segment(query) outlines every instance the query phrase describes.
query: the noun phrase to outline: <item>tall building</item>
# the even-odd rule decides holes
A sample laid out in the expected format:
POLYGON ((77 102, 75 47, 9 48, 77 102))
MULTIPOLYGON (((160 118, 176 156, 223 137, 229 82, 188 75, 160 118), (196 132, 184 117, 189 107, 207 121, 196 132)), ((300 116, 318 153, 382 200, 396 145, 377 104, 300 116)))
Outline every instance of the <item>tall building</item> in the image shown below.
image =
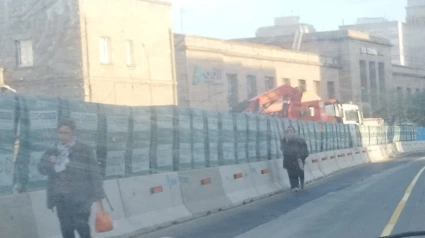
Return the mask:
POLYGON ((425 69, 425 0, 408 0, 406 10, 406 19, 407 29, 406 33, 407 45, 407 61, 409 66, 416 68, 425 69))
POLYGON ((313 25, 302 23, 300 21, 300 17, 296 16, 288 16, 286 17, 281 17, 275 18, 275 24, 272 26, 267 26, 259 28, 256 32, 256 37, 266 37, 280 35, 290 35, 294 34, 298 31, 302 30, 305 33, 316 32, 316 31, 313 25))
POLYGON ((366 32, 376 36, 384 38, 389 39, 392 45, 391 55, 393 64, 406 65, 405 54, 406 56, 405 41, 405 23, 398 21, 390 21, 384 18, 360 18, 357 20, 357 24, 340 26, 339 29, 351 29, 366 32))
POLYGON ((171 3, 154 0, 127 0, 115 1, 93 0, 4 0, 0 4, 0 67, 4 68, 4 82, 19 92, 28 95, 49 95, 101 103, 127 105, 161 105, 177 103, 174 58, 174 48, 171 17, 171 3))

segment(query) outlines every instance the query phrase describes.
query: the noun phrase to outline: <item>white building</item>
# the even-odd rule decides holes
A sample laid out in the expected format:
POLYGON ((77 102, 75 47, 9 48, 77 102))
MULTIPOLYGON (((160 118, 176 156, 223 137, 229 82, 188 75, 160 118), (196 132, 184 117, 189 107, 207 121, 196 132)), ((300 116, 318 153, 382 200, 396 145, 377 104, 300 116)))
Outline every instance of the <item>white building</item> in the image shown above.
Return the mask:
POLYGON ((406 33, 407 47, 407 62, 409 66, 416 68, 425 69, 425 0, 409 0, 406 9, 406 19, 407 29, 406 33))

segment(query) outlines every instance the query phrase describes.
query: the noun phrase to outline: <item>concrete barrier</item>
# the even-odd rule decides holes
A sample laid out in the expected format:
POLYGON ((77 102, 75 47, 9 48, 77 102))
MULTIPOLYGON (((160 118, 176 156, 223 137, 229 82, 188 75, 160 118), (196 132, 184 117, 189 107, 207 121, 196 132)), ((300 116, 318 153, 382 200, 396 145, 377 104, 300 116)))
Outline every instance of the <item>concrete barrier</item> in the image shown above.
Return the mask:
POLYGON ((386 161, 388 158, 384 156, 381 152, 380 147, 379 145, 375 145, 371 146, 368 146, 367 148, 368 152, 368 156, 370 159, 370 160, 372 163, 386 161))
POLYGON ((275 194, 284 189, 283 188, 280 184, 279 184, 277 180, 275 180, 271 173, 271 167, 268 161, 262 161, 260 162, 250 163, 250 173, 247 175, 251 176, 255 188, 258 192, 261 197, 268 196, 275 194))
POLYGON ((192 218, 192 214, 184 204, 180 187, 180 181, 176 172, 142 176, 119 179, 118 181, 123 207, 124 215, 132 225, 140 231, 150 231, 162 226, 166 226, 178 221, 184 221, 192 218))
POLYGON ((47 208, 46 199, 46 190, 39 190, 41 191, 36 191, 28 193, 30 197, 32 205, 32 211, 34 215, 37 231, 38 237, 60 237, 61 232, 60 231, 60 227, 56 212, 56 209, 52 210, 47 208))
POLYGON ((203 169, 188 171, 182 171, 177 173, 181 182, 180 185, 184 203, 189 210, 193 215, 195 217, 201 216, 230 208, 232 204, 231 200, 227 197, 223 187, 223 183, 221 177, 220 172, 218 168, 213 168, 209 169, 203 169))
POLYGON ((338 166, 336 163, 335 159, 332 159, 331 161, 330 157, 327 152, 320 152, 322 153, 318 153, 317 157, 319 161, 319 165, 320 169, 325 176, 331 175, 339 170, 338 166))
POLYGON ((324 177, 324 173, 322 172, 320 168, 319 163, 320 158, 319 158, 318 154, 311 154, 306 160, 306 166, 310 172, 314 180, 320 179, 320 178, 324 177))
POLYGON ((315 179, 315 178, 311 172, 308 165, 306 164, 304 168, 305 183, 308 184, 306 183, 310 183, 316 180, 315 179))
POLYGON ((250 202, 260 197, 259 193, 257 191, 254 186, 251 176, 246 176, 248 175, 246 171, 250 171, 249 164, 242 164, 238 165, 234 165, 226 166, 219 167, 220 174, 225 194, 228 197, 232 204, 232 206, 238 206, 242 204, 250 202))
POLYGON ((277 160, 269 160, 268 162, 271 169, 272 174, 274 181, 275 181, 280 184, 280 185, 283 189, 284 190, 290 189, 290 184, 288 175, 286 169, 283 168, 283 159, 279 159, 277 160))
POLYGON ((358 165, 355 160, 354 157, 353 149, 344 149, 343 151, 342 149, 342 154, 345 154, 345 156, 343 156, 343 159, 345 159, 345 161, 348 166, 348 167, 352 167, 358 165))
POLYGON ((346 158, 346 151, 344 150, 339 150, 337 151, 332 151, 334 152, 333 156, 335 157, 336 161, 337 164, 340 170, 342 170, 352 166, 346 158))
POLYGON ((358 165, 366 163, 366 161, 363 157, 362 148, 354 148, 352 151, 353 155, 353 159, 355 164, 358 165))
POLYGON ((121 199, 122 195, 121 189, 119 186, 119 180, 109 180, 104 182, 104 190, 108 197, 113 208, 113 210, 111 210, 108 204, 105 200, 102 201, 104 208, 110 215, 113 220, 114 229, 109 232, 99 233, 95 233, 95 215, 97 211, 97 207, 93 203, 90 221, 92 230, 92 234, 96 234, 95 237, 112 237, 119 236, 130 233, 136 233, 146 228, 143 226, 145 222, 144 220, 143 223, 138 223, 130 222, 125 216, 124 209, 124 205, 121 199))
POLYGON ((45 206, 46 202, 39 204, 31 204, 30 193, 21 194, 6 196, 0 196, 0 227, 1 237, 14 238, 43 238, 37 234, 38 232, 36 220, 34 216, 33 209, 34 206, 45 206))

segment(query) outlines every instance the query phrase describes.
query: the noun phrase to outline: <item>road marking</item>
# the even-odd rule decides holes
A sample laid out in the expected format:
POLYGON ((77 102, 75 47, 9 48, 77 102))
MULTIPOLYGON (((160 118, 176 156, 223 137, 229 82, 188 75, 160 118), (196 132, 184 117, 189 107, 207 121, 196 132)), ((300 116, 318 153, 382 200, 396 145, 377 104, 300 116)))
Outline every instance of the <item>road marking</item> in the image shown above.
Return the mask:
POLYGON ((381 234, 381 236, 389 236, 394 228, 405 205, 409 198, 413 188, 415 185, 420 176, 425 169, 425 167, 423 167, 417 174, 412 181, 406 190, 404 196, 403 196, 391 217, 388 223, 384 229, 381 234))

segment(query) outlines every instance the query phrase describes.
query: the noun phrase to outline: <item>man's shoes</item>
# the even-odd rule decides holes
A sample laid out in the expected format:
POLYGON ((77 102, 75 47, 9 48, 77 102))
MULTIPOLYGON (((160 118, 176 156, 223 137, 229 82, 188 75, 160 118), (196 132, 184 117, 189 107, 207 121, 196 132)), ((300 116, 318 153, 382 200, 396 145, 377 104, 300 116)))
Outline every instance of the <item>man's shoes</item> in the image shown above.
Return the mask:
POLYGON ((296 189, 295 187, 295 192, 298 192, 299 190, 298 186, 296 189))

